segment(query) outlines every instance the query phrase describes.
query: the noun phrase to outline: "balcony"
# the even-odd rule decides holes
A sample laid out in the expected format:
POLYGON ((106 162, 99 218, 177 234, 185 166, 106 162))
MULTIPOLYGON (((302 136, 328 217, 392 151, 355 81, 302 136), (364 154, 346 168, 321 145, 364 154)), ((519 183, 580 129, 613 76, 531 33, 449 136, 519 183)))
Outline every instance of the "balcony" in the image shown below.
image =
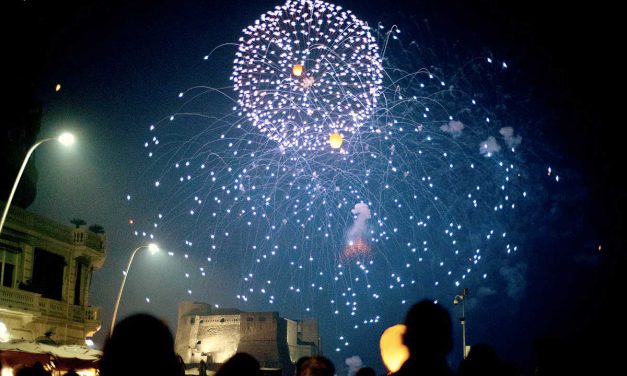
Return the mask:
POLYGON ((65 302, 44 298, 39 294, 13 288, 0 287, 0 309, 6 309, 36 316, 45 316, 60 319, 65 319, 78 324, 98 325, 100 318, 100 307, 88 307, 72 305, 65 302))
POLYGON ((24 231, 32 235, 35 233, 39 236, 44 236, 69 244, 77 246, 84 246, 101 254, 106 253, 106 237, 102 234, 96 234, 84 228, 77 228, 58 223, 52 220, 27 211, 17 207, 11 207, 7 220, 6 227, 15 229, 18 231, 24 231))

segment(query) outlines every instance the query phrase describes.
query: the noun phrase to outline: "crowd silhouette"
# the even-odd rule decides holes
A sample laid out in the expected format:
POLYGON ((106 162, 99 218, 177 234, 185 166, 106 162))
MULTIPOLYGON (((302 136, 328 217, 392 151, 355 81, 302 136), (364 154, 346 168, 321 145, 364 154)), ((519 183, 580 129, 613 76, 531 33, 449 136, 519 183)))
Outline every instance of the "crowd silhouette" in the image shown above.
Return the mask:
MULTIPOLYGON (((409 351, 409 357, 402 366, 393 376, 421 375, 428 376, 518 376, 523 374, 515 364, 502 361, 490 345, 482 343, 472 346, 466 358, 461 361, 457 370, 451 368, 447 358, 453 346, 451 315, 444 307, 426 299, 411 306, 406 315, 404 322, 406 329, 402 340, 409 351)), ((169 328, 164 322, 149 314, 138 314, 127 317, 115 326, 111 336, 107 339, 100 364, 100 376, 150 375, 155 376, 185 376, 185 365, 180 357, 174 352, 174 340, 169 328)), ((536 361, 532 372, 533 376, 572 374, 575 370, 567 366, 565 345, 556 338, 538 338, 534 344, 536 361)), ((263 376, 267 375, 257 359, 248 353, 238 352, 220 366, 215 373, 216 376, 263 376)), ((337 374, 333 362, 327 357, 318 355, 301 357, 294 363, 293 374, 297 376, 332 376, 337 374)), ((24 367, 15 376, 48 375, 40 363, 30 367, 24 367)), ((373 376, 378 374, 370 367, 363 367, 354 371, 348 376, 373 376)), ((188 374, 208 375, 207 365, 203 360, 197 371, 188 374)))

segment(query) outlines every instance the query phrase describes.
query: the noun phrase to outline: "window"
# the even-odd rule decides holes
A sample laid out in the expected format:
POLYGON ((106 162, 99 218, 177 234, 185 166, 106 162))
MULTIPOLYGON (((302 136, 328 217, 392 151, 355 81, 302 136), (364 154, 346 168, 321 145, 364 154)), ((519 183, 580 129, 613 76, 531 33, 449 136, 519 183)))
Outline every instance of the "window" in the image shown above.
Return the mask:
POLYGON ((83 288, 82 290, 83 282, 83 277, 84 273, 83 270, 85 269, 85 265, 79 262, 77 262, 76 267, 76 275, 74 293, 74 305, 81 305, 82 301, 82 296, 83 288))
POLYGON ((32 283, 33 291, 41 294, 43 297, 61 301, 62 299, 62 292, 65 261, 62 256, 41 249, 35 248, 32 283))
POLYGON ((8 248, 4 247, 0 249, 0 260, 1 264, 0 269, 0 281, 3 287, 14 287, 15 285, 17 267, 20 254, 18 249, 8 248))

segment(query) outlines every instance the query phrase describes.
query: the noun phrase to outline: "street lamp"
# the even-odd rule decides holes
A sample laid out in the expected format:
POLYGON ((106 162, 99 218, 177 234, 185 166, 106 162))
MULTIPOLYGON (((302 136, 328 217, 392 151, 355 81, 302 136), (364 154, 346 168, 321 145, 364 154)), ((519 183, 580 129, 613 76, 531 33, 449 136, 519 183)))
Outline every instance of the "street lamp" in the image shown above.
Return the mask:
POLYGON ((141 246, 135 249, 131 255, 128 265, 124 272, 123 280, 121 285, 114 308, 110 330, 110 335, 112 335, 117 315, 117 313, 123 290, 125 283, 127 277, 133 260, 137 252, 141 249, 147 248, 151 254, 155 254, 159 251, 159 247, 153 243, 149 243, 151 244, 141 246))
POLYGON ((18 185, 23 172, 31 155, 37 147, 46 142, 50 141, 55 140, 59 141, 62 145, 68 146, 73 144, 75 139, 73 135, 69 132, 65 132, 57 137, 53 137, 44 139, 37 142, 30 148, 25 157, 22 164, 15 181, 13 186, 8 200, 5 205, 5 206, 0 223, 0 233, 1 233, 14 195, 16 191, 18 185))
POLYGON ((460 321, 462 328, 462 335, 463 355, 463 359, 467 358, 466 343, 466 333, 465 310, 465 299, 468 294, 468 289, 464 287, 462 294, 454 296, 453 304, 458 305, 461 301, 462 305, 462 315, 460 321))

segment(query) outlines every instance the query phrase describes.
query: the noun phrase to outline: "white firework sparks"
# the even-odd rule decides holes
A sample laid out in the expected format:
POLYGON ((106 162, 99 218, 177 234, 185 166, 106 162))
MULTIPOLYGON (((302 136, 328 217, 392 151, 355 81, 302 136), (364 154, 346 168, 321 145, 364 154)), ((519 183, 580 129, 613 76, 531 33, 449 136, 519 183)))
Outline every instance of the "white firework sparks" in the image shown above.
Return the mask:
POLYGON ((377 43, 367 24, 342 7, 321 1, 305 0, 290 1, 261 16, 255 23, 243 30, 231 78, 239 95, 238 102, 252 124, 268 137, 284 147, 311 150, 327 147, 329 134, 338 133, 348 139, 361 127, 374 111, 382 84, 382 65, 377 43))

